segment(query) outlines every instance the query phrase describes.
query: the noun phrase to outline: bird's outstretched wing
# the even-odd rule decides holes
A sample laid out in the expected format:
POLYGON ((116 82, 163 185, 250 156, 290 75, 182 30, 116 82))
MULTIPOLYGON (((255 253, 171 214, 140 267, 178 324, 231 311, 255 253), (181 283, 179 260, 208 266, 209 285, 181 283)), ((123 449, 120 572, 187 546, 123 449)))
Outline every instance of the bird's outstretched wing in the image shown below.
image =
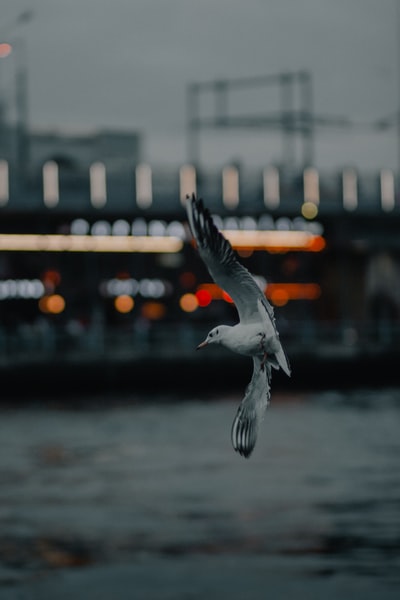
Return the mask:
POLYGON ((197 245, 199 253, 213 279, 232 299, 238 311, 240 320, 242 323, 259 321, 259 314, 256 300, 261 299, 268 313, 272 325, 275 330, 274 310, 248 270, 239 261, 230 243, 222 234, 215 225, 208 209, 204 207, 202 199, 197 199, 194 194, 187 198, 186 206, 190 228, 197 245))
POLYGON ((230 243, 222 234, 215 225, 208 209, 204 207, 202 199, 197 199, 194 194, 187 198, 186 206, 189 224, 200 255, 213 279, 233 300, 237 309, 241 323, 259 322, 261 317, 266 334, 268 338, 276 338, 280 347, 277 356, 278 363, 286 373, 290 376, 290 368, 287 359, 279 341, 279 335, 276 327, 273 308, 246 267, 240 263, 230 243), (262 314, 259 308, 259 303, 263 308, 262 314))
POLYGON ((257 357, 253 357, 253 371, 252 378, 246 390, 245 395, 239 407, 232 425, 231 437, 233 448, 240 454, 246 458, 249 458, 255 446, 257 438, 259 427, 265 415, 266 409, 269 403, 270 397, 271 367, 267 362, 263 367, 261 359, 257 357))

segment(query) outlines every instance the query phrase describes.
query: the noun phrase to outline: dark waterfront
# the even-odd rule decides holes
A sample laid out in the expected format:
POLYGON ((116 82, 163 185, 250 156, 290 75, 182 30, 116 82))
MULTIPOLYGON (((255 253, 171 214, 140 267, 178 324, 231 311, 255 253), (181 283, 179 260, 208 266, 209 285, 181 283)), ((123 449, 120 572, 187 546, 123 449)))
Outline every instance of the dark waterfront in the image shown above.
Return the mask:
POLYGON ((0 596, 1 600, 94 599, 189 599, 333 598, 348 599, 397 598, 400 590, 400 487, 399 458, 400 388, 286 392, 276 388, 253 455, 248 461, 235 454, 230 443, 230 428, 242 392, 211 396, 194 388, 191 396, 128 394, 104 397, 49 399, 29 403, 17 398, 2 403, 0 426, 0 596))

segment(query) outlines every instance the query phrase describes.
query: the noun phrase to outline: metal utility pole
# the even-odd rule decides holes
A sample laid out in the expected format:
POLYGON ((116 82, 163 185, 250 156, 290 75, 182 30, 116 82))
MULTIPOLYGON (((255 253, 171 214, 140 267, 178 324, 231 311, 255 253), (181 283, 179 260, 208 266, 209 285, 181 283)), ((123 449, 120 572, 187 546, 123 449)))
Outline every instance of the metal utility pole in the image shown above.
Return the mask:
POLYGON ((17 168, 19 176, 22 182, 26 181, 26 177, 28 173, 30 157, 30 140, 28 124, 28 72, 26 58, 26 49, 24 41, 19 39, 18 43, 17 53, 19 53, 19 59, 16 68, 16 92, 15 101, 17 117, 16 128, 16 142, 17 168))
MULTIPOLYGON (((25 41, 20 38, 13 43, 16 58, 15 65, 15 98, 16 120, 15 132, 16 136, 16 154, 17 168, 20 182, 24 184, 28 172, 30 155, 29 148, 28 101, 28 79, 27 56, 25 41)), ((6 27, 0 30, 0 36, 9 36, 18 27, 31 21, 34 14, 32 10, 28 9, 23 11, 6 27)))
POLYGON ((293 110, 294 104, 294 80, 292 74, 289 73, 285 73, 280 76, 280 94, 281 108, 282 130, 283 140, 282 138, 283 154, 282 161, 286 166, 291 167, 295 164, 295 149, 294 145, 295 141, 294 137, 295 129, 295 118, 293 110))
POLYGON ((282 137, 283 164, 292 168, 295 164, 295 138, 300 134, 303 138, 303 152, 302 167, 313 163, 313 134, 312 95, 311 74, 307 71, 293 72, 288 72, 271 75, 212 81, 199 83, 192 83, 188 85, 186 98, 187 120, 187 152, 188 160, 194 164, 198 164, 200 160, 200 152, 199 137, 201 129, 221 128, 260 128, 281 131, 282 137), (239 89, 262 88, 267 86, 278 86, 280 95, 280 111, 272 113, 231 115, 228 106, 229 95, 239 89), (200 100, 202 92, 212 92, 214 99, 214 115, 206 117, 200 116, 200 100), (300 99, 301 108, 296 108, 296 86, 301 88, 297 95, 300 99))
POLYGON ((199 150, 198 127, 199 110, 198 93, 198 85, 194 83, 188 85, 186 96, 186 109, 187 131, 187 147, 186 149, 189 160, 194 164, 198 164, 199 160, 199 150))
POLYGON ((396 123, 397 129, 397 163, 398 177, 400 182, 400 0, 395 0, 397 13, 396 17, 397 43, 397 60, 398 86, 398 97, 397 101, 398 103, 396 115, 397 117, 396 123))
MULTIPOLYGON (((300 90, 301 98, 301 106, 303 126, 303 160, 304 166, 310 166, 314 164, 314 154, 315 150, 314 135, 314 124, 313 89, 311 74, 307 70, 299 73, 300 90)), ((332 123, 337 120, 331 120, 332 123)))

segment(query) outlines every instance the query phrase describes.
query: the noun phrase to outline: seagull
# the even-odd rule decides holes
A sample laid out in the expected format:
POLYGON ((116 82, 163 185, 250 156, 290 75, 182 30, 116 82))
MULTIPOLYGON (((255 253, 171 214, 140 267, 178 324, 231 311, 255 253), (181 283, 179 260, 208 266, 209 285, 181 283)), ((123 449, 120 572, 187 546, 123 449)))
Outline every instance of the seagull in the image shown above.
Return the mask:
POLYGON ((233 422, 231 432, 231 439, 234 450, 244 457, 249 458, 255 446, 260 425, 265 415, 266 409, 270 401, 272 368, 277 370, 281 369, 290 377, 291 371, 288 359, 281 344, 275 321, 273 308, 249 271, 239 261, 230 243, 216 226, 209 211, 204 205, 203 200, 194 194, 186 196, 186 206, 189 225, 199 254, 216 284, 224 290, 233 300, 239 316, 239 322, 232 326, 222 324, 211 329, 205 340, 198 345, 197 350, 213 344, 219 344, 236 353, 253 357, 253 373, 233 422))

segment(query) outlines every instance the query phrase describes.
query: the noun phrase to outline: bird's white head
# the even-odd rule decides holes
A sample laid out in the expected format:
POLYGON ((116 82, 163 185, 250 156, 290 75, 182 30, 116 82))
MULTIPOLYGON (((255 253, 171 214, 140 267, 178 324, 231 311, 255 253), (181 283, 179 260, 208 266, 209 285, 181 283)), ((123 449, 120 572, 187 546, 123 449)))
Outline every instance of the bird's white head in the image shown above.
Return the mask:
POLYGON ((200 349, 206 346, 214 343, 215 344, 223 343, 225 334, 230 327, 226 325, 219 325, 211 330, 208 334, 205 340, 197 346, 197 349, 200 349))

